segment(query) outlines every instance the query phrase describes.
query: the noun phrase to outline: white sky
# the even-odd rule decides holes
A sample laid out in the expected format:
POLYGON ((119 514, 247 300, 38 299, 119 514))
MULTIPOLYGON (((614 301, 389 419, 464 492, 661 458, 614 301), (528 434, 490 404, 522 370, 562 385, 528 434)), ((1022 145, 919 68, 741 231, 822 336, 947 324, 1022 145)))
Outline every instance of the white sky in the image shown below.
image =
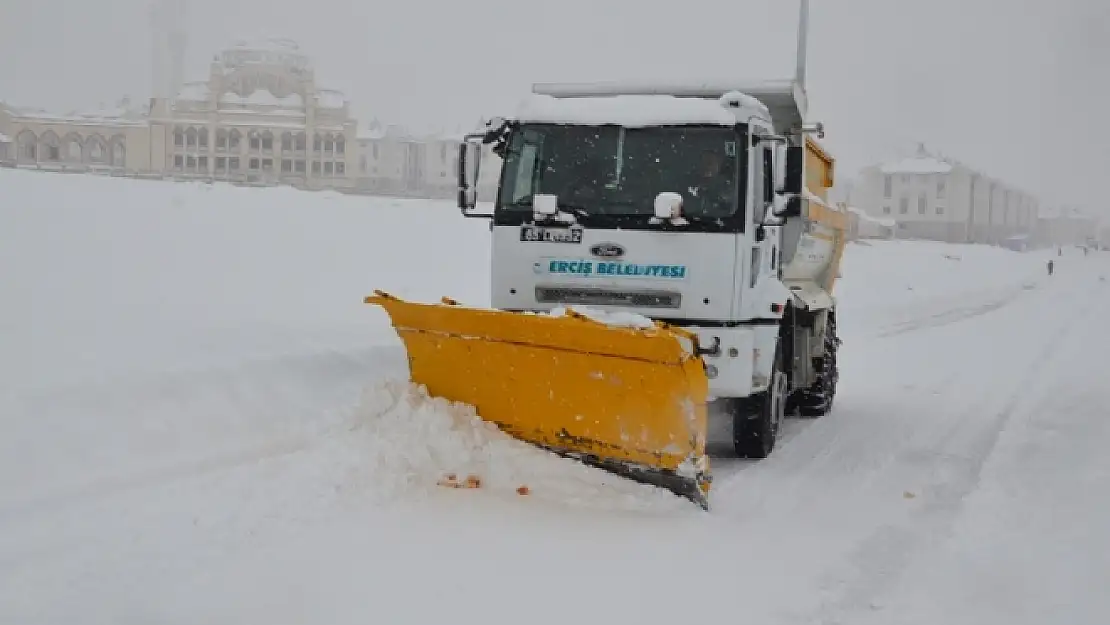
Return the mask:
MULTIPOLYGON (((559 0, 555 2, 492 0, 189 0, 187 79, 205 79, 210 58, 234 39, 264 34, 294 38, 314 60, 322 86, 341 89, 351 97, 355 116, 422 129, 470 127, 481 117, 508 111, 535 81, 688 76, 789 78, 794 65, 797 0, 559 0)), ((1037 194, 1047 203, 1070 202, 1110 215, 1110 202, 1097 195, 1109 163, 1110 130, 1103 121, 1110 110, 1110 0, 812 0, 809 77, 812 118, 826 123, 828 145, 838 159, 842 176, 913 146, 917 140, 1037 194)), ((115 102, 123 93, 144 100, 150 92, 148 0, 0 0, 0 101, 66 110, 115 102)))

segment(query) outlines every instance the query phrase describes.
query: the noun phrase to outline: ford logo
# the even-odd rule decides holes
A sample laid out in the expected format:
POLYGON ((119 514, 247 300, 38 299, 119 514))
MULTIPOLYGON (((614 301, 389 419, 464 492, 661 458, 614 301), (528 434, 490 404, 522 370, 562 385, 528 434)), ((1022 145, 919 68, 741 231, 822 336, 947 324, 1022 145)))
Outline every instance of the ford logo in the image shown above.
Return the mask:
POLYGON ((590 248, 591 253, 595 256, 603 258, 618 258, 624 255, 625 251, 623 247, 615 243, 608 242, 595 245, 590 248))

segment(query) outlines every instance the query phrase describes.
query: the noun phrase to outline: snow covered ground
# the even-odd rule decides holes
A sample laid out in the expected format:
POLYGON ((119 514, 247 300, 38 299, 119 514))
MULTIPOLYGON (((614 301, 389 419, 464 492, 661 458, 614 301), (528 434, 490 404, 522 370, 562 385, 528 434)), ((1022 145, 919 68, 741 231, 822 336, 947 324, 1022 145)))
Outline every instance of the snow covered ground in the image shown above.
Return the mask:
POLYGON ((853 244, 846 256, 841 284, 842 377, 836 408, 826 419, 790 422, 785 443, 765 462, 718 461, 710 514, 660 491, 536 451, 491 431, 464 409, 419 395, 405 384, 404 353, 383 312, 361 302, 375 287, 425 301, 447 294, 466 303, 486 304, 486 222, 461 218, 451 204, 0 170, 0 306, 0 623, 560 623, 569 620, 650 623, 694 619, 773 623, 1110 623, 1110 498, 1110 395, 1103 356, 1110 348, 1102 319, 1110 308, 1110 254, 1015 253, 992 248, 908 242, 853 244), (434 483, 446 472, 482 475, 480 490, 443 489, 434 483), (1046 259, 1057 258, 1057 275, 1045 276, 1046 259))

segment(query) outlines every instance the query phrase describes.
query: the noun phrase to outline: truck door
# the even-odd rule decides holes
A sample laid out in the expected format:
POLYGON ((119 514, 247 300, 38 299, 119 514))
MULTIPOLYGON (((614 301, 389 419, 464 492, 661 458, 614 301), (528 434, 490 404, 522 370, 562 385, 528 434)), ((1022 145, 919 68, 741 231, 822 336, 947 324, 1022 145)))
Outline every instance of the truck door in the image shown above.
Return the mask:
POLYGON ((778 227, 761 228, 761 224, 768 210, 773 206, 774 191, 773 144, 769 142, 759 142, 757 136, 753 133, 751 155, 752 186, 751 203, 751 267, 749 277, 749 287, 755 287, 761 280, 777 277, 779 264, 778 227))

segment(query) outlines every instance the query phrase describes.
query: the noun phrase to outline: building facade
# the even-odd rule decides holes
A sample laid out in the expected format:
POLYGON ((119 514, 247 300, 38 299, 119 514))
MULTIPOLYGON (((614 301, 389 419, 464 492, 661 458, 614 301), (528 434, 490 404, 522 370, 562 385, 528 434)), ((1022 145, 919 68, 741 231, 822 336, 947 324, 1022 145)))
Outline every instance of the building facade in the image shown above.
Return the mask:
MULTIPOLYGON (((458 135, 417 136, 395 127, 373 126, 361 133, 344 94, 318 85, 311 61, 291 39, 273 38, 239 42, 217 55, 210 64, 206 80, 183 83, 173 98, 154 97, 142 106, 123 99, 112 109, 96 112, 59 114, 0 105, 0 163, 10 166, 50 170, 83 171, 152 178, 218 180, 249 185, 289 185, 303 188, 430 197, 453 197, 456 187, 458 135)), ((498 168, 497 157, 487 150, 480 189, 484 198, 490 199, 498 168)))
POLYGON ((957 242, 998 244, 1015 237, 1030 237, 1038 227, 1039 201, 1031 195, 954 160, 933 155, 920 146, 916 155, 899 161, 875 165, 864 169, 851 190, 849 202, 874 217, 893 220, 897 237, 957 242))

